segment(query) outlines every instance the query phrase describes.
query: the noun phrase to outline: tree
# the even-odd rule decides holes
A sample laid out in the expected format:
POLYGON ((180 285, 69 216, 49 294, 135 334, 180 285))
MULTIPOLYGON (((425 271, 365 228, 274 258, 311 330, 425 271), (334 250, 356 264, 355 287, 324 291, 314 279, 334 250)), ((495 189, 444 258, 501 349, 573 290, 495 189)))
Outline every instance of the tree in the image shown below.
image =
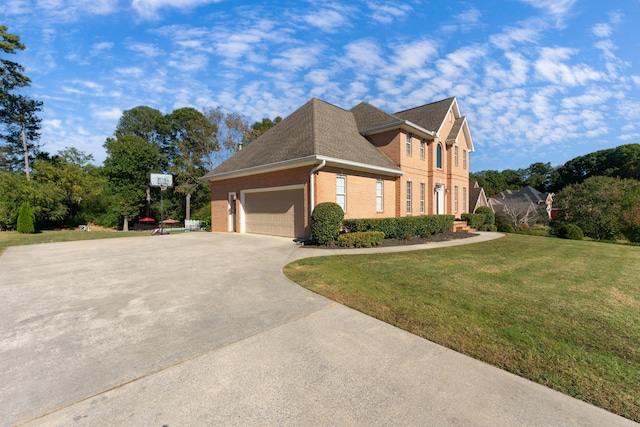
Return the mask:
POLYGON ((519 230, 523 226, 528 226, 539 221, 546 217, 542 213, 544 208, 536 205, 524 199, 510 199, 503 202, 503 208, 500 212, 496 214, 496 222, 507 223, 512 226, 515 231, 519 230))
POLYGON ((251 127, 252 130, 254 131, 250 137, 251 141, 252 140, 260 136, 283 120, 279 115, 272 120, 268 118, 263 118, 261 122, 255 121, 251 127))
POLYGON ((30 233, 30 234, 35 232, 35 224, 34 226, 35 219, 33 211, 28 201, 21 204, 19 211, 17 223, 17 231, 20 233, 30 233))
POLYGON ((633 218, 624 216, 631 212, 640 204, 640 182, 635 180, 598 176, 588 178, 582 183, 569 185, 559 192, 554 199, 554 204, 560 211, 552 223, 556 225, 567 223, 574 224, 581 228, 586 236, 600 240, 613 240, 624 236, 624 223, 633 225, 633 218))
POLYGON ((104 163, 104 172, 107 178, 109 189, 113 197, 113 208, 115 212, 123 217, 123 230, 128 232, 128 222, 139 214, 145 202, 145 190, 148 185, 150 173, 159 171, 161 156, 159 147, 155 144, 150 143, 139 136, 127 134, 116 138, 108 138, 104 145, 107 152, 107 157, 104 163))
MULTIPOLYGON (((29 86, 31 81, 24 73, 24 69, 20 64, 3 58, 0 62, 0 139, 4 140, 4 145, 0 151, 0 167, 6 170, 14 170, 24 160, 24 168, 28 181, 30 177, 30 162, 38 153, 37 142, 40 136, 40 120, 36 113, 42 110, 42 102, 33 100, 15 92, 20 89, 29 86)), ((20 41, 18 36, 8 33, 6 26, 0 26, 0 51, 6 54, 15 54, 17 50, 24 50, 25 46, 20 41)))
POLYGON ((541 192, 549 192, 555 180, 557 180, 558 174, 557 170, 553 167, 552 167, 550 162, 544 163, 538 162, 530 165, 528 168, 521 170, 522 176, 525 186, 530 186, 541 192))
POLYGON ((170 139, 170 160, 169 171, 173 173, 175 178, 174 192, 185 195, 185 217, 189 221, 191 209, 191 196, 202 183, 198 180, 207 172, 204 165, 205 160, 211 157, 210 153, 219 149, 217 138, 217 128, 199 111, 190 107, 177 109, 165 117, 165 123, 170 139))

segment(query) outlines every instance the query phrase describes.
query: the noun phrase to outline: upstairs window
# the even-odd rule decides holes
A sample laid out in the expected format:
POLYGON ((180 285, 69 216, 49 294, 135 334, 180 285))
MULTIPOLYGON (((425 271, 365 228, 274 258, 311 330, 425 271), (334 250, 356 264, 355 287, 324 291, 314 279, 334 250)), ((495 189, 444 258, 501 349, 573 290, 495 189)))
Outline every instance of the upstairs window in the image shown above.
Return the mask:
POLYGON ((383 203, 383 180, 377 180, 376 185, 376 211, 378 212, 382 212, 384 204, 383 203))
POLYGON ((420 159, 425 159, 426 151, 426 143, 424 139, 421 139, 420 144, 420 159))
POLYGON ((463 168, 466 169, 467 167, 467 151, 465 150, 463 150, 463 168))
POLYGON ((346 213, 346 176, 342 175, 338 175, 336 178, 336 202, 346 213))
POLYGON ((442 148, 442 144, 439 143, 436 148, 436 166, 438 169, 442 169, 442 155, 443 157, 442 148))
POLYGON ((412 200, 412 182, 408 180, 406 190, 406 212, 407 214, 411 214, 412 200))
POLYGON ((454 164, 457 168, 458 164, 458 146, 454 146, 454 164))
POLYGON ((406 145, 405 143, 406 149, 406 153, 407 155, 411 155, 412 149, 411 138, 412 138, 411 134, 407 133, 406 136, 406 145))
POLYGON ((457 213, 458 211, 458 186, 454 186, 454 213, 457 213))
POLYGON ((421 183, 420 186, 420 213, 423 214, 424 214, 425 210, 425 188, 425 183, 421 183))

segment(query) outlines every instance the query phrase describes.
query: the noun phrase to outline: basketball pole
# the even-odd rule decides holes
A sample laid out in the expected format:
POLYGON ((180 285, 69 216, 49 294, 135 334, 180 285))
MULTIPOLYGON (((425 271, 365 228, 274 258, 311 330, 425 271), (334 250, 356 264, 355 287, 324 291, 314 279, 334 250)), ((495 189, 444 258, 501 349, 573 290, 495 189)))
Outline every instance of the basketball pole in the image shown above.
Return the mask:
POLYGON ((161 234, 164 235, 163 218, 163 194, 164 190, 168 187, 164 186, 160 186, 161 192, 161 219, 160 223, 161 227, 161 234))

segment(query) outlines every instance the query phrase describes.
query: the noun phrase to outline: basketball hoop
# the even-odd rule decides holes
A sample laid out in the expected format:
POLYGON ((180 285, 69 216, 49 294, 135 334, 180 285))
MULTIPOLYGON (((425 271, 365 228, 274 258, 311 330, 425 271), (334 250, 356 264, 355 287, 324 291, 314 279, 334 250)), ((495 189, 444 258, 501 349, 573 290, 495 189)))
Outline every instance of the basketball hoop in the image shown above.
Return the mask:
POLYGON ((163 219, 163 192, 168 188, 173 186, 173 176, 168 174, 150 174, 150 187, 159 187, 161 191, 161 202, 160 229, 160 234, 164 234, 163 219))

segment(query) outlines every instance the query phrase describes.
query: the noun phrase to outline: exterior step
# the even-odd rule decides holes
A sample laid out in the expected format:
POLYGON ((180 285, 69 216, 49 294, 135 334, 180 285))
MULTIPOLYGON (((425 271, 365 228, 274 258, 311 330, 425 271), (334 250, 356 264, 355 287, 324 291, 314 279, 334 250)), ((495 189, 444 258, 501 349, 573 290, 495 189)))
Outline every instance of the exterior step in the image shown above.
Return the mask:
POLYGON ((454 221, 454 224, 451 230, 451 231, 456 232, 475 232, 476 230, 468 225, 465 221, 454 221))

